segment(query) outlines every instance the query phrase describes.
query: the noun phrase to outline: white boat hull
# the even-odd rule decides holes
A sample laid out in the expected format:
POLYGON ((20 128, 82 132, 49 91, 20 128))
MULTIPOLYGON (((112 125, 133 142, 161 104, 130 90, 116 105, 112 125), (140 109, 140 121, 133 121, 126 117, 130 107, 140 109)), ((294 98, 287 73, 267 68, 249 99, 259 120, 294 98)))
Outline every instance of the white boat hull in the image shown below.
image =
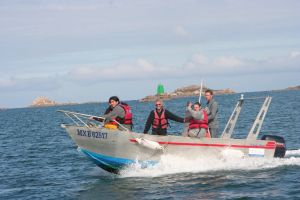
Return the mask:
POLYGON ((144 167, 159 162, 161 155, 165 154, 172 155, 181 156, 187 159, 194 159, 198 157, 218 157, 225 153, 230 153, 238 155, 242 157, 249 157, 253 156, 258 157, 270 158, 274 157, 276 148, 283 144, 279 144, 275 141, 261 140, 212 138, 195 138, 171 135, 165 136, 152 135, 132 132, 108 129, 100 127, 91 127, 72 125, 67 125, 63 124, 62 127, 65 128, 68 133, 82 152, 94 161, 100 167, 110 172, 116 173, 125 166, 138 162, 144 167), (137 141, 142 138, 160 145, 162 148, 153 149, 141 144, 137 141))

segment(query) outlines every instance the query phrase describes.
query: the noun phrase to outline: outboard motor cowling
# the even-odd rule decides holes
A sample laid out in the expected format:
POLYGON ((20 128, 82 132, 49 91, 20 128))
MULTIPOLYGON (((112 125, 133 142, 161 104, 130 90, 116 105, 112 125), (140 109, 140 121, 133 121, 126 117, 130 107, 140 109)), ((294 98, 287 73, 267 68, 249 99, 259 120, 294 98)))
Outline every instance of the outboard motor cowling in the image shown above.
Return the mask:
POLYGON ((276 146, 274 156, 275 157, 283 158, 285 155, 286 151, 286 147, 284 138, 279 136, 273 135, 263 135, 261 139, 261 140, 274 141, 276 142, 276 146))

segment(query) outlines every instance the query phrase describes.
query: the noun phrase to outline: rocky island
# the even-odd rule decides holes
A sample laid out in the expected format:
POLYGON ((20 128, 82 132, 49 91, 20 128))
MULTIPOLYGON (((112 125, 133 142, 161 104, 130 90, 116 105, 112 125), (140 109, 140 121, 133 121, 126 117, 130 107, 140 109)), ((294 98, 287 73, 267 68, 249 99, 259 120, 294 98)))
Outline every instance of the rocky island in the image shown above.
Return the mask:
POLYGON ((300 85, 297 86, 289 87, 283 90, 300 90, 300 85))
POLYGON ((64 105, 72 105, 77 103, 58 103, 54 101, 49 99, 49 98, 43 96, 39 96, 41 97, 36 97, 38 98, 34 99, 30 106, 31 107, 42 107, 49 106, 64 105))
POLYGON ((46 97, 42 96, 39 96, 41 97, 36 97, 38 98, 34 99, 30 106, 30 107, 34 107, 49 106, 54 106, 58 104, 56 102, 51 100, 46 97))
MULTIPOLYGON (((185 97, 194 96, 199 96, 200 92, 200 87, 202 86, 196 85, 192 85, 180 88, 177 89, 170 93, 159 92, 159 87, 161 87, 161 85, 158 86, 158 91, 156 95, 150 95, 143 98, 139 101, 142 102, 154 101, 157 99, 169 100, 169 99, 185 97)), ((235 93, 232 89, 226 88, 228 89, 217 89, 219 90, 212 89, 210 90, 213 90, 214 94, 218 95, 219 94, 230 94, 235 93)), ((202 89, 202 95, 204 95, 205 90, 210 89, 206 86, 203 86, 202 89)))
POLYGON ((296 90, 300 90, 300 85, 296 86, 292 86, 282 89, 278 89, 272 90, 270 91, 276 92, 287 91, 296 90))

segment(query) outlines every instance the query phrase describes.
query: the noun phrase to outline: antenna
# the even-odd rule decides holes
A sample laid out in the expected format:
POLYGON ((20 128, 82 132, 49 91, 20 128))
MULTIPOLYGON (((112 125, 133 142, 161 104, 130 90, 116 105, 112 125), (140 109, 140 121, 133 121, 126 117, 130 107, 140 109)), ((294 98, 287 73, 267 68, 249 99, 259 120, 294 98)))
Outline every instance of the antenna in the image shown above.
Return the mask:
POLYGON ((202 89, 203 84, 203 80, 201 80, 200 90, 199 99, 199 103, 201 103, 202 89))

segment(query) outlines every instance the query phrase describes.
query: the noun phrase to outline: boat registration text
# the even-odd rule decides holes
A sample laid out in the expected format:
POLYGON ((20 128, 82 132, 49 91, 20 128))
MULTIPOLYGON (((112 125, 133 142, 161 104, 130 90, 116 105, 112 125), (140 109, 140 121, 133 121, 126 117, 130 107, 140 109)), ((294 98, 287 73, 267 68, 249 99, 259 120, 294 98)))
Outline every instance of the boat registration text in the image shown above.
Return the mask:
POLYGON ((101 132, 90 131, 77 129, 77 135, 85 137, 97 138, 102 139, 107 139, 107 133, 101 132))

